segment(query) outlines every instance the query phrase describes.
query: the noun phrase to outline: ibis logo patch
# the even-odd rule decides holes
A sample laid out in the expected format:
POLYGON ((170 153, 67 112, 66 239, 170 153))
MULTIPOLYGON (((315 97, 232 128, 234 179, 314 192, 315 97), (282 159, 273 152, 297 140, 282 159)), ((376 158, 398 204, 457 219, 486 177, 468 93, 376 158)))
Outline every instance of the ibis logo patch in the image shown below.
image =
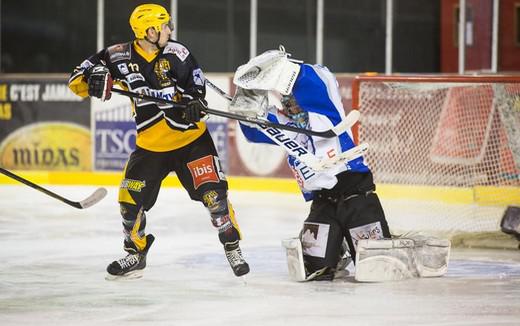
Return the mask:
POLYGON ((211 182, 218 183, 220 179, 214 163, 214 157, 211 155, 209 155, 193 161, 187 163, 188 168, 192 176, 194 187, 196 189, 201 185, 205 183, 211 182))
POLYGON ((0 166, 10 169, 31 170, 39 170, 80 171, 91 170, 91 140, 90 131, 86 128, 80 125, 72 123, 56 122, 43 122, 41 123, 34 123, 16 130, 6 137, 0 144, 0 166))

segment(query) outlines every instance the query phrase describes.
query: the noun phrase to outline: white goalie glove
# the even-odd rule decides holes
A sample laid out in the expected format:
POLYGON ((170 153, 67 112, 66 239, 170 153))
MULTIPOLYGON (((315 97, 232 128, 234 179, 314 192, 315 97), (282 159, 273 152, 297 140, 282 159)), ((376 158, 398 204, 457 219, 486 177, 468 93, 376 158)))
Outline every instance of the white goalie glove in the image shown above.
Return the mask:
POLYGON ((237 114, 249 117, 264 117, 267 115, 268 107, 268 94, 266 90, 245 89, 238 87, 236 92, 233 98, 228 107, 228 111, 237 114))
POLYGON ((279 50, 269 50, 249 60, 249 62, 239 67, 235 73, 233 80, 234 84, 244 89, 265 90, 273 90, 288 96, 291 92, 300 70, 300 65, 289 60, 284 48, 281 45, 279 50))

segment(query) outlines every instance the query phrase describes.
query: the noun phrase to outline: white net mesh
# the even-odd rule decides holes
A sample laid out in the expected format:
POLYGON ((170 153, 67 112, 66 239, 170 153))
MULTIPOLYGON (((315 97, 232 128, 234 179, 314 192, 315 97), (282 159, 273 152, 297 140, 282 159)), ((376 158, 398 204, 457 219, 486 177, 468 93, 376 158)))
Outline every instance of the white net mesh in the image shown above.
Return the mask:
POLYGON ((458 83, 447 80, 443 83, 413 82, 393 82, 380 79, 376 81, 361 81, 359 91, 359 109, 361 113, 359 136, 360 142, 368 142, 371 148, 366 156, 373 173, 393 233, 412 231, 423 231, 452 238, 469 233, 474 235, 492 232, 498 238, 501 217, 508 205, 520 205, 520 83, 488 83, 484 78, 477 83, 466 82, 458 83))

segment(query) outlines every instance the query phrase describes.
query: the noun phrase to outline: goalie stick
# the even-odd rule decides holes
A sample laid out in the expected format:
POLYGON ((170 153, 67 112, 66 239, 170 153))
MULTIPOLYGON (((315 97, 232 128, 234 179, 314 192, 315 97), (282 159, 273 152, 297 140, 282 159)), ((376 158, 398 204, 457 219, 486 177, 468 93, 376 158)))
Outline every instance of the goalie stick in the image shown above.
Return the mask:
MULTIPOLYGON (((218 116, 259 125, 263 127, 272 127, 309 135, 327 138, 331 138, 336 137, 344 132, 351 127, 344 121, 331 129, 323 131, 317 131, 299 128, 297 127, 274 123, 267 120, 244 116, 224 111, 209 108, 205 108, 204 112, 218 116)), ((173 101, 139 93, 132 92, 115 88, 111 88, 112 92, 133 98, 169 104, 173 106, 173 108, 185 108, 187 106, 173 101)))
POLYGON ((93 206, 105 197, 108 191, 104 188, 99 188, 94 191, 90 196, 81 201, 73 201, 63 197, 30 181, 15 174, 3 168, 0 168, 0 173, 20 182, 47 195, 63 202, 73 207, 80 209, 84 209, 93 206))
MULTIPOLYGON (((280 128, 260 125, 260 129, 267 137, 280 146, 290 155, 294 157, 314 171, 318 172, 328 169, 337 165, 342 164, 346 161, 350 161, 363 155, 368 149, 368 144, 364 143, 354 147, 331 158, 324 159, 320 159, 286 135, 280 128)), ((336 128, 341 125, 344 125, 345 130, 350 128, 358 121, 360 113, 356 110, 352 110, 336 128)), ((217 86, 206 79, 206 84, 224 98, 230 100, 233 98, 217 86)))
POLYGON ((346 161, 351 161, 363 155, 368 149, 368 145, 365 143, 354 147, 331 158, 320 159, 286 135, 283 131, 273 127, 266 127, 260 126, 263 133, 274 142, 283 148, 290 155, 294 157, 314 171, 319 172, 333 167, 337 165, 342 164, 346 161))

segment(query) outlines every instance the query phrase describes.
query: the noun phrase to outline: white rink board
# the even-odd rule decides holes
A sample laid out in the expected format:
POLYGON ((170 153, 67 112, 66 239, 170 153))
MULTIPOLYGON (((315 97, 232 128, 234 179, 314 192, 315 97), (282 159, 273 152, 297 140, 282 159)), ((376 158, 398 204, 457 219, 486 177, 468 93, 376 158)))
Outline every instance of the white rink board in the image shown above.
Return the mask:
MULTIPOLYGON (((106 265, 114 259, 122 257, 122 229, 117 200, 117 188, 111 186, 107 199, 86 210, 77 210, 25 186, 0 185, 0 325, 246 325, 298 325, 520 325, 520 251, 506 250, 453 250, 449 271, 445 277, 437 279, 419 279, 383 284, 361 284, 348 277, 329 282, 293 283, 288 278, 282 239, 296 236, 309 206, 297 195, 229 191, 245 239, 241 247, 252 268, 246 284, 232 275, 207 213, 201 204, 190 201, 182 189, 163 188, 156 205, 148 214, 147 230, 157 238, 148 255, 148 265, 143 279, 117 282, 104 281, 106 265)), ((95 187, 48 186, 52 190, 74 200, 81 200, 92 192, 95 187)))

